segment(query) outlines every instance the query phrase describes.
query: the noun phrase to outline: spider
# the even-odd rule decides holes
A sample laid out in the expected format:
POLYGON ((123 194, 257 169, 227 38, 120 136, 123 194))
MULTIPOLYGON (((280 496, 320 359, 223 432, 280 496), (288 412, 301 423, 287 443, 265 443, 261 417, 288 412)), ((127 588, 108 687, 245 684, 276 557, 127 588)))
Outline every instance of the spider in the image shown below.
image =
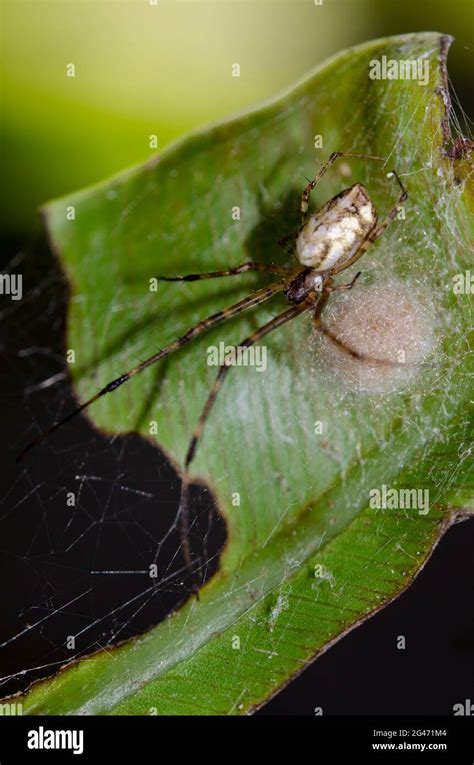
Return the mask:
MULTIPOLYGON (((399 207, 406 199, 408 194, 397 173, 392 170, 386 177, 394 177, 400 188, 399 197, 386 218, 379 223, 376 209, 365 187, 358 182, 333 197, 314 213, 308 213, 311 193, 332 164, 341 157, 372 160, 384 162, 384 157, 346 152, 334 152, 304 189, 300 203, 301 223, 297 231, 278 242, 287 251, 289 242, 298 263, 294 268, 248 261, 228 270, 171 277, 158 277, 163 281, 194 281, 236 275, 251 271, 263 272, 279 275, 281 279, 259 289, 225 309, 202 320, 173 342, 109 383, 81 405, 50 427, 25 447, 17 459, 18 462, 34 447, 104 395, 112 392, 138 374, 191 341, 204 331, 268 300, 279 293, 283 293, 289 307, 255 331, 240 344, 241 349, 248 348, 273 331, 309 310, 313 311, 314 326, 341 349, 360 360, 369 359, 346 345, 327 329, 322 322, 322 312, 332 292, 352 289, 361 272, 357 273, 349 283, 335 285, 334 277, 354 264, 383 233, 395 217, 399 207)), ((177 516, 184 562, 193 579, 193 590, 197 595, 198 589, 193 571, 193 560, 189 539, 189 473, 205 424, 232 363, 230 356, 221 365, 191 437, 184 461, 180 500, 177 516)))

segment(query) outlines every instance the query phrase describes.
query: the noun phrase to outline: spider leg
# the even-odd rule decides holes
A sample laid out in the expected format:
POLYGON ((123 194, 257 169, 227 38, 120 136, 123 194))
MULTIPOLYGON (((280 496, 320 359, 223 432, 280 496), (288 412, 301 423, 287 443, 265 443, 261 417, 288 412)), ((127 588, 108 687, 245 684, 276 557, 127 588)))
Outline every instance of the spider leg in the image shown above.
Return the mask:
POLYGON ((320 331, 334 344, 341 350, 347 353, 351 356, 361 361, 369 360, 368 358, 362 355, 348 346, 336 336, 322 323, 321 316, 322 311, 327 301, 323 297, 316 307, 313 319, 315 328, 320 331))
POLYGON ((362 272, 359 271, 350 282, 346 284, 336 285, 327 285, 324 289, 325 292, 346 291, 352 289, 355 283, 360 276, 362 272))
POLYGON ((238 314, 267 300, 284 289, 287 280, 283 280, 271 284, 254 292, 225 309, 213 314, 192 327, 183 335, 130 370, 109 383, 89 399, 59 421, 55 423, 26 446, 16 459, 17 463, 35 446, 41 443, 51 434, 103 396, 111 392, 163 358, 184 346, 204 331, 238 314))
POLYGON ((280 266, 269 264, 250 262, 246 262, 228 270, 223 270, 214 272, 195 274, 191 274, 183 276, 170 277, 160 276, 156 278, 161 281, 195 281, 223 277, 225 276, 241 274, 250 271, 267 272, 277 274, 288 274, 290 269, 280 266))
MULTIPOLYGON (((179 526, 183 556, 187 570, 193 573, 193 562, 189 538, 189 469, 193 460, 207 420, 220 390, 232 364, 231 360, 221 366, 194 430, 186 453, 183 470, 181 492, 178 512, 179 526)), ((244 340, 238 347, 247 348, 253 345, 266 335, 311 308, 314 304, 316 296, 312 295, 303 302, 292 306, 265 324, 244 340)), ((192 588, 196 594, 198 590, 195 580, 192 588)))
MULTIPOLYGON (((394 361, 372 357, 358 352, 353 349, 329 330, 322 322, 321 315, 333 289, 330 286, 321 297, 320 301, 316 304, 313 319, 315 328, 320 331, 337 347, 341 350, 360 361, 368 363, 372 365, 396 367, 405 367, 420 366, 407 363, 401 363, 394 361)), ((351 289, 358 275, 347 285, 341 285, 341 289, 351 289)))
POLYGON ((301 199, 300 208, 302 219, 302 224, 304 224, 306 220, 311 192, 313 191, 317 184, 326 172, 336 160, 343 157, 350 158, 370 159, 384 162, 385 158, 373 155, 344 152, 333 152, 312 181, 309 181, 303 192, 301 199))
POLYGON ((329 330, 322 322, 320 316, 315 313, 314 320, 315 327, 320 331, 335 345, 341 350, 360 361, 379 366, 402 367, 406 368, 407 367, 420 366, 407 363, 401 363, 394 361, 367 356, 356 351, 347 345, 329 330))

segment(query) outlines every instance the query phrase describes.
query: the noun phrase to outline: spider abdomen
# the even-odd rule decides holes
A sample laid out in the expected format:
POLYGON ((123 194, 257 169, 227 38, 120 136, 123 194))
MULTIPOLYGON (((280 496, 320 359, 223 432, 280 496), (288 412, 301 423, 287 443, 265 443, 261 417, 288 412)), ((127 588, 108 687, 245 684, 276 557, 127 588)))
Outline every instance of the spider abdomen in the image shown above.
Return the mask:
POLYGON ((299 233, 296 242, 296 257, 302 265, 322 271, 333 267, 341 261, 350 258, 377 223, 377 212, 363 184, 356 183, 327 202, 321 209, 311 216, 299 233))

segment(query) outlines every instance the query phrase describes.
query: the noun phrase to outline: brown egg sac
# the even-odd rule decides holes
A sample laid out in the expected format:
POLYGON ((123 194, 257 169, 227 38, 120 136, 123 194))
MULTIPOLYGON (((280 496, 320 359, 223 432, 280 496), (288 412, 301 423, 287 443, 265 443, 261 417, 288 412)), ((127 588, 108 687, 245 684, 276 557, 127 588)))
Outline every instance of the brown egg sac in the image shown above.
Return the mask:
POLYGON ((428 298, 419 291, 413 290, 409 283, 392 280, 382 284, 377 283, 367 287, 359 285, 350 292, 332 301, 324 313, 323 322, 334 336, 362 358, 356 358, 338 347, 334 342, 324 336, 321 345, 322 362, 335 372, 336 377, 352 388, 356 385, 362 393, 384 393, 402 389, 418 376, 435 345, 434 334, 435 318, 434 309, 428 298))

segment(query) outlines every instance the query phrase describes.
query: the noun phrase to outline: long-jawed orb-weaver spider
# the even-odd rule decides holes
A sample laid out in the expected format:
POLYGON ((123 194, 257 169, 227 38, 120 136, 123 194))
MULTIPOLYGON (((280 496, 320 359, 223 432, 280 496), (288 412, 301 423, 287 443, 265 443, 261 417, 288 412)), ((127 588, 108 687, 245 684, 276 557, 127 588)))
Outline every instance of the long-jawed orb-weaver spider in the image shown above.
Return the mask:
MULTIPOLYGON (((290 306, 254 332, 240 344, 240 348, 248 348, 274 330, 309 310, 313 310, 314 326, 340 348, 360 360, 375 361, 356 352, 344 344, 323 325, 321 315, 332 291, 352 289, 360 272, 347 284, 335 285, 333 277, 352 266, 382 234, 396 215, 399 207, 407 198, 407 192, 395 170, 388 173, 387 177, 394 177, 400 188, 398 200, 385 219, 379 223, 376 209, 365 187, 357 182, 332 198, 313 214, 308 213, 311 192, 332 164, 341 157, 367 159, 385 162, 384 157, 335 151, 314 178, 305 188, 300 201, 301 225, 297 231, 281 240, 279 244, 286 248, 289 242, 298 264, 295 268, 252 262, 247 262, 228 270, 174 277, 158 277, 163 281, 194 281, 240 274, 250 271, 266 272, 282 276, 280 280, 256 291, 225 309, 216 313, 201 321, 176 340, 130 370, 109 383, 97 393, 61 420, 55 423, 27 446, 18 457, 18 461, 36 445, 103 396, 113 391, 141 372, 186 344, 206 330, 282 292, 290 306)), ((195 593, 197 588, 189 537, 189 470, 205 425, 223 382, 232 364, 231 358, 226 358, 219 371, 194 430, 185 456, 180 499, 177 517, 184 560, 187 570, 192 574, 195 593)))

